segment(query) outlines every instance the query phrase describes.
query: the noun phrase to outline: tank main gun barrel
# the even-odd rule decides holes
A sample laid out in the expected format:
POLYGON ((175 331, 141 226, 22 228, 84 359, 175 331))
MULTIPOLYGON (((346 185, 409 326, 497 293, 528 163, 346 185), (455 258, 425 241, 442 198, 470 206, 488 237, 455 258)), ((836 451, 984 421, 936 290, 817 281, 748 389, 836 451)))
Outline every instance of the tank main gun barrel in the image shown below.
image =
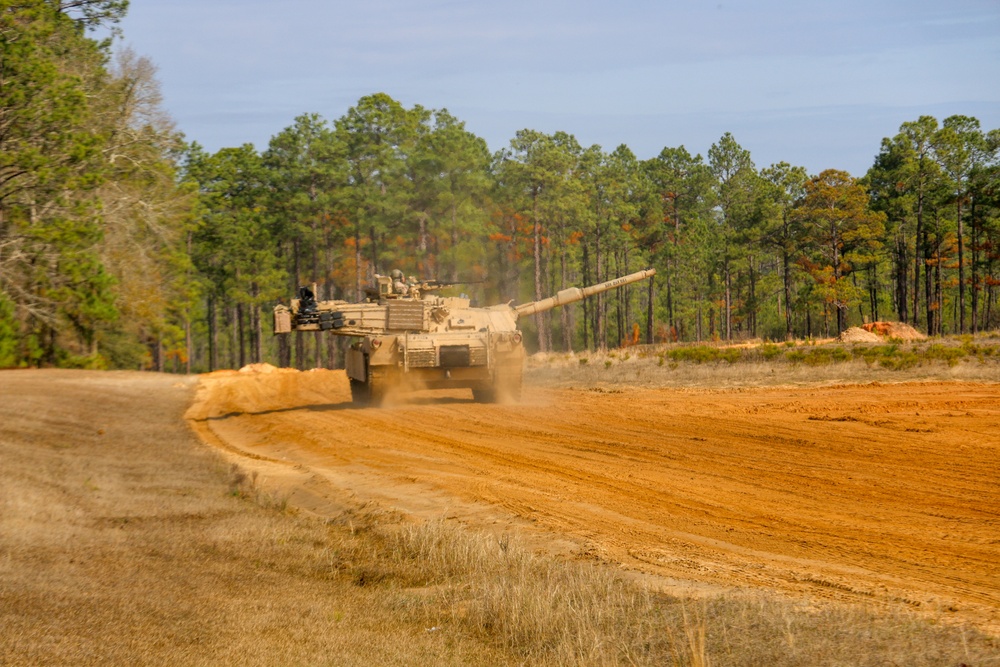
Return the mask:
POLYGON ((590 296, 613 289, 651 277, 656 274, 656 269, 647 269, 595 285, 584 287, 571 287, 560 291, 555 296, 513 307, 518 317, 530 315, 578 301, 590 296))

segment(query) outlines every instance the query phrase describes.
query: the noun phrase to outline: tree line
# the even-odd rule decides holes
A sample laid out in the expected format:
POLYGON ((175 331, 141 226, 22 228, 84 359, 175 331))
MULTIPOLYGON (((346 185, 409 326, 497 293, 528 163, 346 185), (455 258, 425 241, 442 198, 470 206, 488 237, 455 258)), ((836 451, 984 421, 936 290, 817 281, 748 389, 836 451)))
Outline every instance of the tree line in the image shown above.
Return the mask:
POLYGON ((152 63, 125 49, 112 58, 110 41, 91 38, 92 28, 114 27, 127 10, 127 0, 0 0, 0 366, 42 365, 139 367, 147 364, 156 339, 175 337, 193 316, 199 294, 184 239, 196 213, 197 190, 181 182, 176 164, 185 147, 164 110, 152 63))
POLYGON ((87 30, 119 21, 128 5, 120 0, 0 0, 0 366, 53 365, 200 371, 266 360, 302 368, 339 365, 343 351, 336 337, 321 334, 276 339, 270 335, 269 310, 304 284, 316 283, 319 298, 359 299, 373 275, 397 268, 418 278, 457 282, 479 305, 537 300, 569 286, 599 282, 652 265, 657 278, 522 322, 533 350, 579 350, 637 343, 828 336, 865 321, 898 318, 935 335, 998 328, 1000 288, 1000 130, 984 131, 975 117, 919 118, 883 141, 867 174, 860 178, 832 168, 816 175, 784 162, 760 168, 731 134, 725 133, 702 157, 680 145, 643 161, 624 144, 612 151, 580 145, 572 134, 522 130, 497 153, 446 110, 406 107, 386 94, 367 95, 332 122, 316 114, 302 114, 260 150, 249 144, 210 152, 184 141, 163 110, 152 63, 125 50, 112 58, 110 41, 95 41, 87 30))

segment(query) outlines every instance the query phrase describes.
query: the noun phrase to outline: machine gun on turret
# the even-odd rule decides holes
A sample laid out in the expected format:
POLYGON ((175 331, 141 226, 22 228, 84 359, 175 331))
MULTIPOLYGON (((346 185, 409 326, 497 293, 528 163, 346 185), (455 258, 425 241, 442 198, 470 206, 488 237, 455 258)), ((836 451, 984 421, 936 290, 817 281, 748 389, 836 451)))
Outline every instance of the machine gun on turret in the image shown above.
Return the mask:
POLYGON ((413 277, 405 278, 400 270, 393 270, 389 277, 375 274, 373 287, 365 288, 365 295, 369 302, 376 302, 383 299, 403 298, 418 299, 423 295, 456 285, 477 284, 483 281, 453 281, 427 280, 419 281, 413 277))

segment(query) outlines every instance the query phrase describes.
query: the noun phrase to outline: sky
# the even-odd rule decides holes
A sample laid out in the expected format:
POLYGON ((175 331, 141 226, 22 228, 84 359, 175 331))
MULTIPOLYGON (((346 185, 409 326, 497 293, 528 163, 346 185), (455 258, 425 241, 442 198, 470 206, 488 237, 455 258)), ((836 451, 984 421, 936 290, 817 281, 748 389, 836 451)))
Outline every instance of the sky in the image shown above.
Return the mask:
POLYGON ((984 130, 1000 129, 1000 0, 838 0, 834 2, 772 0, 705 2, 690 0, 354 0, 132 0, 118 42, 157 65, 166 108, 186 137, 211 151, 251 142, 259 150, 303 113, 317 113, 332 123, 366 95, 384 92, 405 105, 447 110, 496 151, 506 147, 519 129, 571 133, 585 147, 596 143, 609 152, 624 143, 641 159, 654 158, 663 148, 682 146, 701 156, 728 131, 761 168, 783 161, 806 167, 811 175, 833 167, 861 177, 871 165, 884 137, 895 136, 901 124, 929 114, 940 120, 957 113, 978 118, 984 130))

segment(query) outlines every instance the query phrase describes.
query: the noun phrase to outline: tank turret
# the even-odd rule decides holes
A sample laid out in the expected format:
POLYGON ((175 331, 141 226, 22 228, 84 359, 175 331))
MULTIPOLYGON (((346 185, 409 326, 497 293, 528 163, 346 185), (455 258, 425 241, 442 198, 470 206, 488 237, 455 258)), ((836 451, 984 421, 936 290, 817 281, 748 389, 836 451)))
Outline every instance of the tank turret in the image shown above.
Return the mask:
POLYGON ((357 338, 347 351, 345 363, 354 402, 359 405, 379 405, 389 390, 396 388, 470 388, 477 401, 519 400, 524 357, 523 336, 517 325, 518 318, 582 300, 587 297, 654 276, 655 269, 647 269, 585 288, 573 287, 560 291, 555 296, 519 305, 499 304, 487 307, 472 307, 468 298, 439 296, 434 292, 453 283, 404 279, 401 273, 377 277, 365 303, 352 303, 340 300, 316 301, 314 291, 303 286, 289 306, 279 305, 274 308, 274 333, 285 334, 295 331, 320 331, 357 338))

